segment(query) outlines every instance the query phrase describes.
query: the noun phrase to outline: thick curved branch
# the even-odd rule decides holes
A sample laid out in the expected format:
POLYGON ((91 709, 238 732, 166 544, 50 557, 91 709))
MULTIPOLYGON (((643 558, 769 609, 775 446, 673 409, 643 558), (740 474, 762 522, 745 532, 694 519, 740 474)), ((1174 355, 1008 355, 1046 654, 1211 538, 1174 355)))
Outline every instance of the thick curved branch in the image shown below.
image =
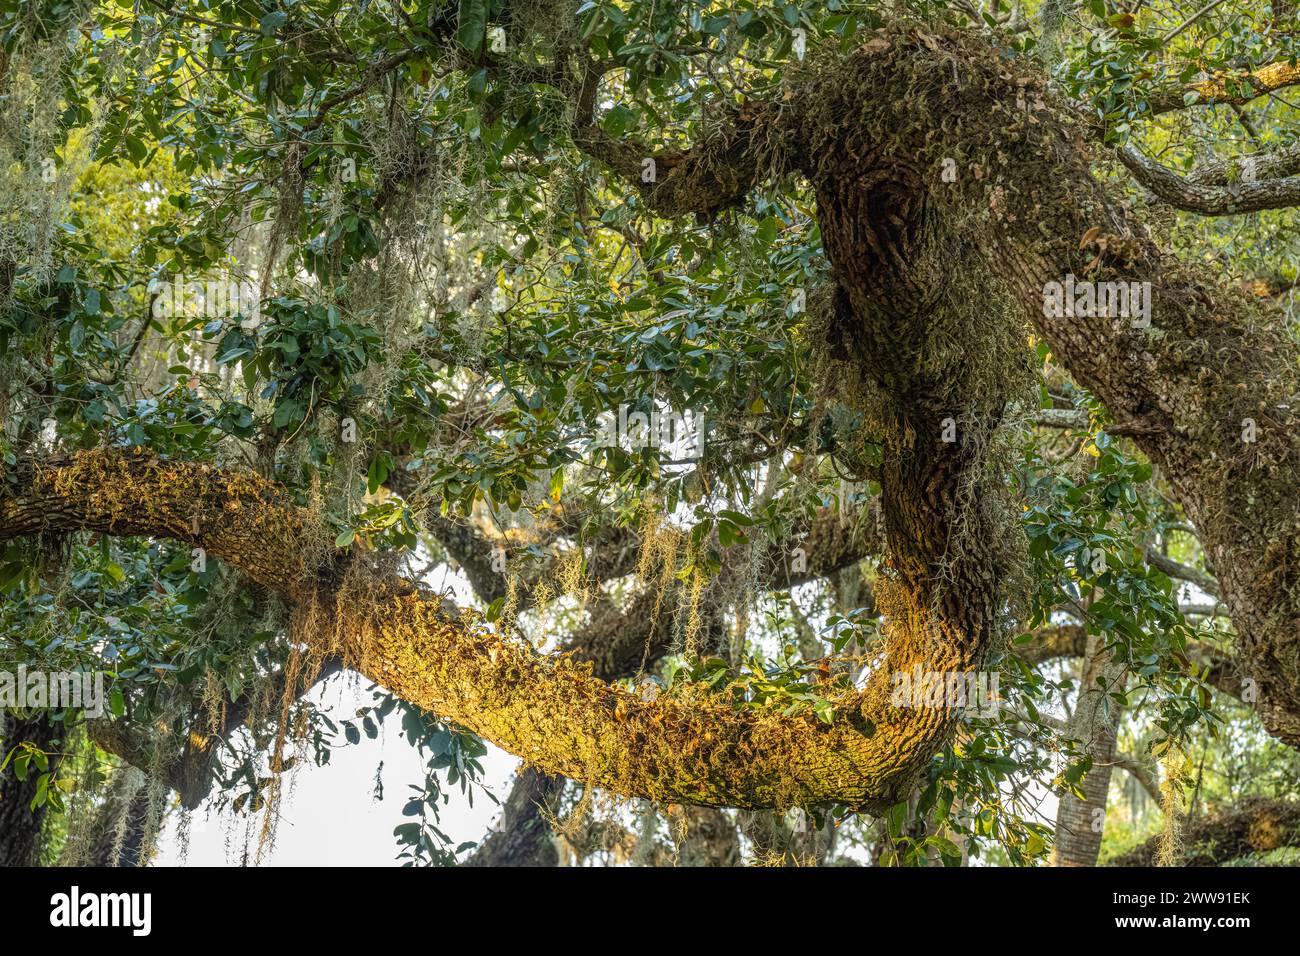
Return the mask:
POLYGON ((310 602, 330 624, 312 639, 341 653, 344 663, 404 699, 466 727, 544 770, 584 781, 618 794, 687 803, 758 808, 838 802, 863 807, 890 804, 899 775, 924 763, 952 718, 945 710, 890 708, 886 672, 864 693, 848 693, 838 699, 834 725, 768 711, 736 710, 714 694, 649 700, 614 689, 569 657, 546 658, 485 626, 474 616, 401 580, 358 579, 359 571, 339 584, 333 571, 341 556, 310 576, 302 560, 303 519, 284 494, 262 479, 201 465, 99 451, 25 467, 25 483, 6 483, 0 502, 0 539, 52 530, 91 529, 114 534, 165 536, 195 542, 301 605, 310 602), (197 536, 188 520, 197 510, 200 520, 197 536))
POLYGON ((121 536, 165 537, 201 548, 244 572, 250 579, 292 599, 311 591, 314 585, 304 560, 305 521, 280 488, 255 475, 218 469, 210 465, 165 460, 149 455, 95 451, 47 461, 21 463, 15 472, 4 476, 5 485, 0 491, 0 539, 37 535, 50 531, 86 530, 121 536))
POLYGON ((687 152, 656 152, 633 140, 615 139, 594 122, 576 127, 572 134, 573 143, 582 151, 606 165, 620 176, 637 187, 645 204, 658 215, 668 218, 691 214, 707 219, 724 209, 741 204, 759 178, 760 170, 753 132, 764 122, 768 109, 764 104, 748 104, 735 111, 733 120, 705 145, 687 152))
POLYGON ((1300 140, 1274 150, 1240 156, 1227 160, 1217 160, 1198 164, 1186 176, 1187 181, 1199 185, 1224 185, 1251 179, 1279 179, 1300 174, 1300 140))
MULTIPOLYGON (((1260 687, 1259 710, 1269 732, 1292 745, 1300 741, 1300 502, 1294 491, 1294 477, 1300 469, 1300 352, 1281 312, 1160 249, 1109 188, 1095 177, 1069 104, 1058 104, 1036 67, 1001 65, 980 37, 955 32, 933 46, 903 36, 859 54, 804 93, 823 116, 850 118, 829 131, 808 124, 810 157, 824 156, 832 149, 878 156, 880 186, 863 179, 864 201, 921 207, 934 220, 955 224, 944 248, 977 250, 984 269, 1003 280, 1022 317, 1032 324, 1073 378, 1096 395, 1164 474, 1197 531, 1241 641, 1244 665, 1260 687), (1054 310, 1048 292, 1072 279, 1090 284, 1124 284, 1144 298, 1149 309, 1121 314, 1115 304, 1054 310), (989 165, 949 183, 939 176, 944 157, 963 156, 989 165), (870 92, 872 125, 886 136, 861 128, 863 94, 870 92), (920 114, 951 117, 942 129, 913 122, 920 114)), ((916 287, 918 297, 943 282, 937 274, 916 287)), ((987 311, 971 310, 971 322, 987 323, 987 311)))
POLYGON ((813 805, 834 801, 856 806, 878 805, 917 739, 924 740, 938 715, 924 710, 908 711, 889 724, 878 694, 841 696, 834 726, 764 711, 736 710, 714 695, 648 700, 617 690, 590 675, 590 667, 566 658, 546 659, 478 625, 470 616, 451 616, 440 601, 398 586, 381 589, 371 584, 372 602, 344 596, 336 608, 337 624, 354 668, 400 697, 462 725, 540 768, 627 796, 705 805, 765 808, 788 804, 813 805))
MULTIPOLYGON (((607 681, 630 677, 659 661, 670 649, 674 640, 676 607, 661 600, 654 590, 639 591, 622 608, 605 601, 594 606, 588 621, 566 644, 563 651, 593 666, 593 675, 607 681)), ((540 808, 549 807, 567 781, 526 767, 519 772, 503 810, 499 826, 466 863, 475 866, 513 865, 518 866, 555 865, 555 852, 540 808)), ((788 588, 852 565, 878 547, 879 531, 871 521, 848 523, 835 513, 824 510, 805 531, 770 549, 782 557, 757 584, 762 589, 788 588), (797 566, 787 559, 795 547, 802 547, 806 560, 797 566)), ((863 605, 871 605, 875 598, 864 583, 863 605)), ((724 555, 724 575, 738 573, 724 555)))

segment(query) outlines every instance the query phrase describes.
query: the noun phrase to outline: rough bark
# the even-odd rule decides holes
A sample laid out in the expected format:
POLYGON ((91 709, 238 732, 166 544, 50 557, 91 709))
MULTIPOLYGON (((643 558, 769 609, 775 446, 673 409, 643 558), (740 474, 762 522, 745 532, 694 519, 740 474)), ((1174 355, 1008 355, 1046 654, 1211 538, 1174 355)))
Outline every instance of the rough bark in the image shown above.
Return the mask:
POLYGON ((522 867, 549 867, 559 865, 559 856, 551 836, 550 826, 538 808, 555 811, 554 803, 566 783, 564 779, 547 775, 530 767, 522 767, 504 805, 498 824, 464 865, 475 867, 515 866, 522 867))
MULTIPOLYGON (((1076 378, 1100 397, 1117 423, 1112 431, 1129 435, 1165 471, 1201 535, 1243 645, 1243 666, 1258 692, 1260 716, 1271 733, 1295 747, 1300 742, 1300 500, 1294 494, 1294 475, 1300 472, 1300 430, 1297 426, 1297 347, 1280 316, 1243 293, 1167 256, 1091 172, 1088 141, 1093 132, 1074 123, 1072 108, 1055 100, 1037 71, 1003 60, 979 38, 954 33, 943 38, 889 34, 784 94, 783 114, 743 146, 729 136, 722 151, 701 147, 676 168, 732 162, 739 152, 750 158, 735 165, 742 174, 761 169, 752 157, 778 142, 818 188, 819 211, 828 250, 857 314, 885 301, 899 314, 929 304, 943 281, 901 282, 885 267, 878 278, 852 269, 854 261, 892 266, 902 245, 920 245, 922 230, 938 218, 954 223, 948 240, 953 270, 981 270, 1001 280, 1012 301, 1076 378), (1045 314, 1044 289, 1069 274, 1097 281, 1149 282, 1154 303, 1151 328, 1135 328, 1126 317, 1045 314), (957 181, 946 184, 939 175, 946 157, 957 164, 957 181), (816 121, 823 116, 843 117, 844 127, 827 132, 816 121), (1242 441, 1247 420, 1258 427, 1253 441, 1242 441), (978 263, 959 260, 964 248, 978 251, 978 263), (845 155, 858 165, 853 170, 829 160, 845 155), (861 213, 844 215, 855 202, 861 213)), ((1280 65, 1268 70, 1264 86, 1294 83, 1294 70, 1280 65)), ((986 301, 971 303, 970 321, 999 321, 986 301)), ((1203 91, 1207 96, 1226 97, 1220 78, 1203 91)))
MULTIPOLYGON (((719 806, 767 807, 835 801, 870 809, 896 803, 950 732, 955 716, 943 708, 895 708, 887 702, 889 677, 896 670, 967 672, 982 666, 1005 624, 1014 562, 1002 548, 1000 487, 989 453, 1010 397, 1010 366, 998 352, 1028 318, 1077 380, 1092 390, 1167 476, 1199 531, 1242 640, 1265 726, 1288 743, 1300 742, 1300 501, 1290 485, 1300 463, 1296 409, 1297 349, 1274 314, 1163 255, 1091 174, 1083 138, 1032 67, 1008 61, 979 36, 896 34, 875 40, 848 57, 794 76, 781 104, 746 105, 708 147, 672 159, 667 177, 647 192, 659 211, 712 213, 741 199, 758 176, 774 167, 802 170, 812 182, 837 289, 832 341, 862 377, 861 400, 885 449, 881 496, 889 553, 886 658, 865 691, 838 699, 834 725, 731 708, 712 698, 644 700, 612 689, 570 659, 545 660, 405 583, 381 583, 341 595, 337 558, 324 570, 306 568, 298 542, 303 522, 272 487, 245 474, 107 455, 84 455, 64 468, 40 468, 28 490, 0 501, 0 535, 32 534, 49 527, 167 536, 200 544, 291 599, 318 608, 334 632, 324 648, 400 696, 468 727, 540 767, 626 795, 719 806), (1099 280, 1151 282, 1156 305, 1151 329, 1137 330, 1118 319, 1044 315, 1043 287, 1069 273, 1099 280), (956 157, 964 174, 950 184, 939 179, 944 159, 956 157), (946 418, 960 420, 958 441, 944 441, 946 418), (1258 440, 1242 444, 1245 418, 1258 424, 1258 440)), ((631 155, 591 134, 587 147, 622 169, 631 155)))
POLYGON ((1218 71, 1207 79, 1164 91, 1152 96, 1148 105, 1153 113, 1164 113, 1184 108, 1187 104, 1185 98, 1188 91, 1198 94, 1198 102, 1240 106, 1257 97, 1300 83, 1300 68, 1285 59, 1250 70, 1230 70, 1218 71), (1250 95, 1242 95, 1249 89, 1250 95))
MULTIPOLYGON (((844 59, 792 71, 777 104, 752 104, 735 124, 674 162, 667 181, 641 193, 649 204, 664 194, 663 214, 679 213, 690 196, 700 202, 693 211, 714 212, 719 196, 737 205, 746 193, 741 187, 695 197, 691 183, 727 181, 723 166, 747 188, 772 169, 800 169, 815 183, 826 247, 856 316, 887 307, 898 321, 922 330, 938 293, 955 275, 991 276, 1003 289, 968 302, 967 322, 992 330, 1009 320, 998 308, 1006 298, 1049 344, 1058 360, 1105 404, 1115 422, 1111 432, 1127 435, 1164 471, 1199 533, 1242 644, 1243 665, 1257 692, 1260 717, 1271 733, 1292 746, 1300 744, 1300 496, 1294 495, 1294 476, 1300 472, 1300 350, 1278 310, 1164 252, 1090 167, 1095 130, 1076 120, 1076 110, 1050 92, 1038 67, 1004 57, 983 37, 971 33, 885 32, 844 59), (1149 282, 1153 307, 1149 328, 1113 315, 1046 314, 1045 287, 1071 274, 1095 282, 1149 282), (919 270, 899 251, 923 248, 925 234, 942 236, 946 269, 919 270), (854 264, 882 265, 878 277, 854 264), (958 174, 949 182, 941 176, 946 165, 958 174)), ((1274 89, 1297 82, 1296 68, 1279 62, 1251 74, 1256 90, 1274 89)), ((1221 75, 1201 85, 1204 97, 1233 103, 1234 96, 1221 75)), ((603 145, 591 151, 623 172, 622 157, 603 145)), ((868 347, 896 347, 898 339, 866 336, 868 347)), ((906 384, 887 374, 883 384, 905 392, 906 384)), ((916 350, 892 353, 906 367, 916 350)))
POLYGON ((1185 177, 1144 155, 1135 147, 1127 146, 1120 151, 1121 160, 1135 178, 1162 200, 1180 209, 1208 216, 1232 215, 1269 209, 1285 208, 1300 204, 1300 176, 1216 184, 1185 177))
MULTIPOLYGON (((656 592, 649 590, 635 594, 623 608, 604 601, 592 608, 590 619, 563 648, 578 660, 592 663, 594 676, 607 681, 629 677, 656 664, 672 647, 676 608, 659 600, 656 592)), ((784 589, 830 574, 855 563, 879 546, 879 533, 872 521, 851 521, 829 510, 820 513, 810 524, 771 549, 780 557, 758 584, 765 589, 784 589), (802 546, 807 559, 798 570, 788 558, 793 546, 802 546)), ((539 809, 555 799, 566 783, 525 767, 518 773, 497 828, 466 863, 473 866, 554 865, 559 862, 550 843, 550 828, 539 809)), ((448 523, 435 526, 434 531, 464 567, 479 566, 491 547, 485 540, 448 523)), ((873 600, 869 588, 863 583, 855 606, 869 606, 873 600)), ((605 563, 626 573, 632 567, 616 560, 605 563)), ((496 575, 486 583, 489 596, 500 575, 496 575)), ((704 827, 711 832, 726 828, 711 822, 704 827)), ((475 582, 475 590, 481 600, 487 597, 475 582)), ((723 570, 724 577, 731 573, 730 563, 723 570)))
POLYGON ((671 862, 684 867, 732 867, 741 865, 741 852, 737 828, 726 812, 713 808, 686 806, 674 806, 667 809, 666 817, 676 845, 676 858, 671 862))
MULTIPOLYGON (((621 609, 608 602, 596 605, 587 624, 570 639, 564 650, 579 660, 592 662, 594 675, 604 680, 624 679, 653 666, 672 648, 674 608, 657 601, 654 591, 639 592, 621 609)), ((771 549, 781 557, 758 583, 762 589, 785 589, 850 567, 878 546, 879 534, 872 521, 847 521, 844 516, 828 511, 819 514, 810 526, 771 549), (795 542, 804 547, 807 565, 796 570, 787 559, 795 542)), ((467 862, 476 866, 541 865, 535 861, 552 857, 549 827, 539 811, 546 801, 537 798, 553 799, 563 787, 565 781, 522 769, 510 793, 499 827, 467 862), (504 836, 513 829, 521 831, 519 835, 504 836)), ((875 602, 869 586, 859 580, 852 607, 871 607, 875 602)), ((481 541, 477 551, 469 549, 470 560, 487 548, 481 541)), ((726 828, 716 822, 704 826, 711 832, 726 828)), ((735 572, 729 562, 722 571, 724 579, 735 572)), ((721 591, 728 592, 728 584, 724 581, 721 591)))
MULTIPOLYGON (((30 866, 38 864, 41 847, 41 832, 46 810, 44 805, 33 810, 31 806, 40 773, 33 764, 29 766, 25 780, 18 780, 11 763, 0 776, 0 866, 30 866)), ((22 743, 29 743, 47 753, 53 752, 62 733, 61 725, 51 723, 44 712, 38 711, 23 719, 0 711, 0 761, 12 749, 22 743)))

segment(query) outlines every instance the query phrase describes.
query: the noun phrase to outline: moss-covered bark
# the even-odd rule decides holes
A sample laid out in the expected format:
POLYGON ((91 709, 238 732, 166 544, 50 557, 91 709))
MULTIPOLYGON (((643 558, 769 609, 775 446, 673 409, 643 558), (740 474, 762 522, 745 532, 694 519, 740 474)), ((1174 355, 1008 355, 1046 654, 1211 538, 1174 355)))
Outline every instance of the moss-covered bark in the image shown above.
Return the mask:
MULTIPOLYGON (((34 468, 0 497, 0 537, 79 527, 117 534, 165 535, 206 548, 313 613, 319 654, 334 653, 394 693, 462 724, 541 768, 620 793, 674 802, 750 807, 839 802, 871 808, 895 803, 946 739, 955 717, 943 708, 893 708, 887 690, 895 670, 968 671, 981 667, 1014 612, 1018 560, 996 453, 1002 419, 1019 388, 1025 324, 1031 322, 1074 376, 1103 400, 1117 421, 1165 471, 1199 530, 1240 634, 1266 726, 1284 740, 1300 744, 1300 499, 1293 490, 1300 463, 1296 345, 1277 319, 1259 305, 1165 256, 1090 172, 1086 130, 1045 89, 1043 76, 1002 56, 982 36, 893 33, 852 54, 793 71, 781 103, 744 107, 713 142, 664 163, 667 174, 646 197, 663 212, 710 212, 739 201, 760 174, 798 169, 812 181, 837 289, 829 344, 848 365, 844 397, 859 404, 885 451, 881 496, 889 559, 877 600, 888 621, 886 653, 866 690, 837 700, 833 725, 762 711, 736 711, 715 696, 686 694, 647 701, 615 690, 572 659, 546 659, 403 582, 338 584, 347 561, 338 555, 310 568, 300 544, 310 522, 264 480, 199 466, 97 452, 34 468), (1131 328, 1125 319, 1045 316, 1043 286, 1070 273, 1096 280, 1151 282, 1155 304, 1150 329, 1131 328), (1257 425, 1253 442, 1242 441, 1245 419, 1257 425)), ((577 141, 621 168, 640 158, 586 128, 577 141)))
MULTIPOLYGON (((467 727, 538 767, 624 794, 674 802, 749 807, 804 805, 836 801, 862 807, 892 804, 900 780, 910 778, 944 738, 952 716, 940 709, 895 709, 888 703, 888 672, 861 694, 848 692, 838 702, 834 724, 767 711, 739 711, 711 693, 645 701, 592 677, 590 667, 566 658, 546 658, 407 583, 364 578, 358 570, 336 585, 345 555, 310 576, 303 565, 300 534, 306 520, 274 486, 260 479, 189 463, 161 461, 148 456, 88 451, 61 462, 27 468, 23 483, 7 484, 0 500, 0 538, 57 530, 90 529, 119 534, 146 534, 194 540, 296 603, 319 656, 340 652, 345 662, 399 696, 467 727), (201 521, 197 539, 189 520, 197 508, 201 521)), ((986 607, 978 618, 934 641, 917 636, 898 642, 889 660, 901 668, 922 662, 925 669, 961 668, 972 662, 982 646, 974 628, 984 626, 986 607)), ((897 609, 920 626, 938 621, 928 603, 897 609)), ((901 532, 934 509, 924 504, 898 517, 901 532)), ((915 563, 901 573, 924 573, 915 563)))
MULTIPOLYGON (((1042 75, 999 58, 981 39, 956 34, 931 44, 898 38, 887 51, 859 55, 839 68, 857 77, 840 87, 874 91, 870 108, 890 156, 929 172, 922 190, 933 216, 949 221, 979 255, 979 267, 1002 282, 1020 313, 1043 336, 1072 375, 1102 400, 1116 422, 1113 433, 1130 435, 1163 471, 1195 524, 1242 641, 1244 671, 1255 683, 1261 717, 1272 734, 1300 746, 1300 497, 1295 494, 1300 462, 1300 351, 1281 314, 1219 278, 1169 257, 1091 172, 1090 133, 1047 91, 1042 75), (1150 328, 1135 327, 1128 317, 1045 315, 1044 286, 1070 274, 1093 281, 1150 282, 1152 307, 1150 328), (939 174, 944 157, 958 158, 957 182, 944 184, 939 174)), ((996 321, 978 302, 971 302, 970 315, 996 321)))
MULTIPOLYGON (((989 37, 961 30, 939 35, 897 29, 881 34, 847 56, 809 62, 788 74, 778 105, 752 105, 742 121, 690 152, 646 198, 670 197, 664 213, 678 212, 691 182, 724 181, 723 163, 753 183, 770 173, 798 170, 817 187, 819 217, 851 322, 832 331, 859 355, 895 363, 880 369, 879 385, 905 401, 936 344, 970 342, 960 331, 996 336, 1028 322, 1073 376, 1103 401, 1114 420, 1110 433, 1130 436, 1163 471, 1195 525, 1241 640, 1241 663, 1264 724, 1278 739, 1300 747, 1300 496, 1295 494, 1300 465, 1300 348, 1279 310, 1216 276, 1167 254, 1092 168, 1098 132, 1047 87, 1046 77, 1031 59, 1007 57, 989 37), (1044 287, 1069 275, 1088 282, 1150 283, 1150 326, 1135 326, 1128 316, 1047 314, 1044 287), (974 278, 984 285, 958 292, 953 309, 935 308, 955 286, 974 278), (899 327, 860 321, 874 310, 889 314, 899 327)), ((1270 67, 1270 82, 1291 82, 1291 67, 1270 67)), ((1206 95, 1227 96, 1222 76, 1206 85, 1206 95)), ((965 389, 988 388, 967 378, 965 389)))

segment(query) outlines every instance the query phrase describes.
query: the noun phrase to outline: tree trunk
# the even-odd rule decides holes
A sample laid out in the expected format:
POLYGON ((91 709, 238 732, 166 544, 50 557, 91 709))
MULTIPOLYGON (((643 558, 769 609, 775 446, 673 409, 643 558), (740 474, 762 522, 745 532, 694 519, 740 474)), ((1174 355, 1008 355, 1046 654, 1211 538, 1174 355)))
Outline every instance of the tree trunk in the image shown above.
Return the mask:
POLYGON ((1092 766, 1082 780, 1081 787, 1085 797, 1081 800, 1070 792, 1061 796, 1058 805, 1053 863, 1059 866, 1095 866, 1103 837, 1105 813, 1116 750, 1116 740, 1122 707, 1108 696, 1119 684, 1121 691, 1125 666, 1113 661, 1104 636, 1088 637, 1088 651, 1084 659, 1078 698, 1068 729, 1068 735, 1081 743, 1083 751, 1093 759, 1092 766))
POLYGON ((506 801, 497 827, 463 865, 478 867, 512 866, 525 867, 549 867, 558 865, 559 857, 550 833, 550 827, 541 811, 542 807, 554 814, 555 804, 567 781, 562 778, 550 776, 531 768, 522 767, 506 801))
MULTIPOLYGON (((0 866, 32 866, 39 862, 42 826, 46 811, 45 805, 32 809, 31 804, 36 792, 37 781, 41 773, 33 763, 29 765, 25 780, 18 780, 11 763, 0 776, 0 866)), ((44 711, 35 711, 31 717, 21 718, 0 712, 0 735, 3 739, 0 749, 0 760, 20 743, 27 742, 47 753, 57 750, 63 726, 49 722, 44 711)))
MULTIPOLYGON (((982 37, 958 31, 939 38, 907 34, 883 38, 806 82, 763 143, 780 141, 816 185, 827 251, 841 271, 848 271, 855 313, 883 302, 916 330, 965 344, 961 322, 935 324, 925 304, 970 276, 985 277, 983 288, 965 289, 964 329, 992 336, 1030 321, 1074 378, 1100 398, 1115 421, 1110 433, 1130 436, 1164 472, 1198 532, 1244 648, 1243 660, 1264 726, 1285 743, 1300 747, 1300 495, 1294 494, 1300 455, 1300 349, 1276 306, 1255 301, 1243 290, 1165 254, 1091 171, 1087 138, 1095 135, 1049 93, 1040 70, 1001 57, 982 37), (1147 284, 1150 326, 1105 309, 1055 310, 1047 303, 1048 286, 1072 276, 1097 283, 1147 284), (928 229, 945 269, 911 270, 920 281, 888 281, 902 244, 917 247, 928 229), (940 175, 945 167, 957 171, 951 183, 940 175)), ((866 343, 905 368, 920 350, 897 353, 898 337, 869 336, 866 343)), ((908 383, 892 375, 883 384, 904 391, 908 383)))
MULTIPOLYGON (((97 452, 39 466, 0 489, 0 538, 58 528, 168 536, 203 547, 318 616, 317 654, 342 652, 348 664, 401 697, 465 726, 543 769, 624 795, 700 805, 770 808, 839 802, 858 809, 883 810, 906 794, 955 725, 949 707, 900 707, 889 701, 893 675, 914 670, 962 675, 980 668, 1017 612, 1023 539, 1009 510, 996 448, 1007 406, 1023 398, 1026 318, 1080 383, 1090 388, 1165 473, 1198 529, 1241 638, 1265 727, 1291 745, 1300 745, 1300 498, 1293 490, 1300 463, 1300 353, 1276 313, 1166 257, 1091 175, 1085 143, 1068 107, 1050 103, 1041 70, 1007 59, 982 36, 958 31, 941 37, 897 33, 879 37, 843 59, 794 71, 780 101, 737 108, 735 122, 652 187, 670 212, 713 211, 741 201, 762 171, 803 171, 812 183, 837 290, 829 340, 848 359, 842 381, 885 454, 879 477, 889 555, 878 598, 885 619, 886 657, 864 690, 837 698, 832 723, 732 707, 713 698, 640 698, 613 688, 570 659, 541 657, 414 586, 360 574, 354 556, 339 553, 319 571, 303 566, 304 516, 269 482, 204 466, 97 452), (1069 274, 1101 281, 1150 282, 1155 306, 1150 330, 1114 318, 1045 314, 1044 289, 1069 274)), ((624 143, 615 168, 636 168, 643 153, 624 143)), ((601 149, 597 127, 583 148, 601 149)))

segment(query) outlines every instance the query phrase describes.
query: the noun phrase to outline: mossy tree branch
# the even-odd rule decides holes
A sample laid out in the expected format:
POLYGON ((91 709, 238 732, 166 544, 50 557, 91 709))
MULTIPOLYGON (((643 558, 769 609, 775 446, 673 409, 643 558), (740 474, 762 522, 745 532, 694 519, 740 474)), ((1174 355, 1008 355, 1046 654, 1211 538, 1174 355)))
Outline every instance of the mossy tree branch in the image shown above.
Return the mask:
MULTIPOLYGON (((682 161, 715 164, 742 155, 741 177, 758 168, 751 158, 766 150, 780 152, 780 168, 802 171, 817 189, 819 221, 842 288, 843 327, 835 332, 864 358, 889 356, 875 383, 899 397, 917 388, 913 359, 924 358, 936 335, 953 332, 936 326, 933 309, 954 274, 987 276, 990 286, 967 301, 965 319, 973 327, 1006 329, 1010 317, 1031 324, 1070 374, 1103 402, 1118 425, 1169 477, 1175 496, 1194 522, 1242 643, 1243 661, 1259 692, 1259 713, 1270 732, 1291 745, 1300 744, 1300 500, 1294 493, 1294 476, 1300 472, 1300 349, 1278 310, 1162 251, 1109 185, 1093 176, 1089 143, 1095 132, 1079 123, 1074 105, 1056 98, 1038 67, 1000 57, 986 38, 954 30, 940 37, 896 31, 882 34, 850 55, 791 71, 779 110, 750 108, 762 121, 717 132, 682 161), (1094 283, 1130 283, 1146 290, 1151 307, 1149 326, 1098 309, 1087 315, 1045 310, 1045 287, 1070 275, 1094 283), (866 321, 872 310, 887 309, 912 337, 866 321), (1014 309, 1010 314, 989 308, 1005 296, 1014 309), (905 256, 935 258, 929 272, 905 256)), ((1277 63, 1251 74, 1253 90, 1275 89, 1298 82, 1294 67, 1277 63)), ((1201 86, 1204 97, 1232 103, 1237 86, 1220 76, 1201 86)))
POLYGON ((346 664, 406 700, 467 727, 539 767, 625 795, 712 805, 763 807, 840 802, 857 806, 889 805, 900 774, 927 760, 950 716, 944 711, 890 711, 881 686, 840 698, 834 725, 763 711, 739 711, 713 696, 645 701, 592 677, 590 668, 567 657, 545 658, 484 626, 476 617, 401 580, 359 582, 345 573, 350 558, 337 552, 320 568, 306 567, 301 540, 309 521, 280 488, 256 476, 149 456, 96 451, 50 462, 24 464, 19 482, 6 482, 0 501, 0 539, 56 530, 167 537, 201 546, 299 606, 316 610, 317 631, 309 636, 321 657, 338 651, 346 664))

